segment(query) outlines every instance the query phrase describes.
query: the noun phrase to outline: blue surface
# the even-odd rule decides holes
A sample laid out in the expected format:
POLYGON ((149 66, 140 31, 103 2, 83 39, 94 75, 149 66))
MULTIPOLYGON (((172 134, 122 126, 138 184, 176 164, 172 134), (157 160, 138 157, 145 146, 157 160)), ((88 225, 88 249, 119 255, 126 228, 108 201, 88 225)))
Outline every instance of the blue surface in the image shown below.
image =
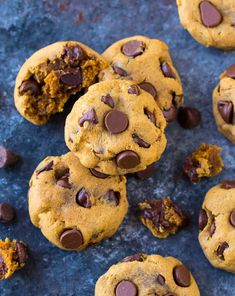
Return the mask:
POLYGON ((40 296, 44 295, 57 296, 90 296, 94 294, 95 283, 99 276, 105 272, 109 266, 126 256, 137 252, 158 253, 177 257, 187 264, 192 271, 200 287, 202 296, 222 295, 227 296, 235 295, 235 276, 212 268, 204 256, 197 241, 197 218, 204 196, 208 189, 220 181, 235 176, 235 157, 234 146, 217 132, 211 109, 211 94, 218 81, 219 74, 228 66, 234 62, 234 53, 205 48, 194 41, 179 23, 175 1, 171 0, 110 0, 55 1, 25 0, 0 0, 0 61, 1 65, 0 78, 0 143, 19 153, 23 158, 15 167, 0 171, 0 201, 7 201, 14 205, 17 210, 17 222, 9 226, 0 224, 0 236, 20 239, 28 243, 31 251, 31 259, 28 265, 8 280, 0 283, 0 296, 40 296), (163 40, 168 43, 174 62, 180 73, 184 85, 186 104, 197 107, 202 113, 203 120, 201 126, 191 131, 181 129, 176 122, 167 128, 168 144, 166 152, 158 164, 155 177, 141 183, 132 177, 128 181, 128 194, 130 202, 129 213, 117 234, 113 237, 80 253, 62 251, 51 245, 30 222, 27 207, 27 199, 28 181, 36 165, 47 155, 59 155, 67 151, 63 138, 64 120, 72 105, 68 103, 65 113, 54 116, 46 126, 37 127, 24 120, 14 108, 13 96, 14 80, 18 71, 25 60, 36 50, 50 43, 60 40, 79 40, 101 52, 114 41, 135 34, 142 34, 163 40), (159 197, 169 195, 189 211, 191 218, 191 225, 168 239, 161 240, 154 238, 148 230, 138 222, 135 212, 136 201, 154 196, 159 197), (218 177, 191 186, 181 175, 181 166, 186 155, 203 142, 222 146, 225 168, 218 177))

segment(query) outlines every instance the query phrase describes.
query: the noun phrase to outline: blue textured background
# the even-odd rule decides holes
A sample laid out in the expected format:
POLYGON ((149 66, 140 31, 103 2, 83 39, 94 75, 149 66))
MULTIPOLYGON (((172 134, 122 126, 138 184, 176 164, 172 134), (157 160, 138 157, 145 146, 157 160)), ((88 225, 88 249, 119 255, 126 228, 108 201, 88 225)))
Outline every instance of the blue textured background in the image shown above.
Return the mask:
POLYGON ((191 38, 179 23, 175 1, 171 0, 102 0, 61 1, 19 0, 0 0, 0 143, 19 153, 23 158, 15 167, 0 171, 0 201, 7 201, 14 205, 17 210, 17 222, 13 225, 0 225, 0 236, 20 239, 28 243, 31 251, 31 259, 27 266, 8 280, 0 283, 0 296, 32 296, 70 296, 74 295, 85 296, 93 296, 95 283, 98 277, 106 271, 109 266, 126 256, 136 252, 157 253, 176 256, 190 267, 200 287, 202 296, 235 295, 235 276, 212 268, 203 255, 197 240, 197 216, 206 191, 222 179, 235 177, 235 157, 234 146, 217 132, 211 109, 211 94, 221 72, 235 60, 234 53, 204 48, 191 38), (34 126, 22 118, 14 108, 13 95, 14 79, 23 62, 36 50, 50 43, 60 40, 80 40, 100 52, 114 41, 135 34, 141 34, 161 39, 168 43, 174 62, 180 73, 184 85, 186 104, 196 106, 202 113, 203 120, 200 127, 187 131, 180 128, 176 122, 167 128, 168 142, 167 150, 157 166, 156 175, 147 181, 141 182, 129 177, 128 186, 128 194, 130 202, 129 213, 119 231, 114 237, 103 242, 80 253, 67 253, 52 246, 30 222, 27 207, 27 197, 28 181, 36 165, 47 155, 59 155, 67 151, 63 138, 64 119, 73 105, 68 103, 65 113, 54 116, 47 125, 40 127, 34 126), (154 238, 148 230, 140 224, 135 214, 135 206, 138 200, 155 196, 169 195, 189 211, 191 218, 190 226, 170 238, 162 240, 154 238), (203 142, 222 145, 225 168, 221 175, 209 180, 204 180, 197 185, 191 185, 181 175, 181 167, 185 156, 203 142))

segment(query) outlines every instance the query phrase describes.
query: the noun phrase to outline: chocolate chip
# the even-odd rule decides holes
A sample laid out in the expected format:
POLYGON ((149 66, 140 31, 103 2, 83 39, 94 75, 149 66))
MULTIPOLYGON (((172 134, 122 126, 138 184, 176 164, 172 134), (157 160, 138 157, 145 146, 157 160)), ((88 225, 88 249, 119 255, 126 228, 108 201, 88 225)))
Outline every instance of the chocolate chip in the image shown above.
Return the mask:
POLYGON ((226 123, 231 124, 233 123, 234 111, 234 107, 232 102, 230 101, 226 101, 220 100, 218 103, 217 107, 220 114, 222 118, 226 123))
POLYGON ((51 161, 50 162, 41 168, 37 170, 36 171, 36 176, 37 176, 43 172, 52 170, 53 169, 53 165, 54 163, 55 162, 51 161))
POLYGON ((72 186, 69 182, 69 174, 66 174, 63 176, 58 180, 57 181, 56 183, 57 185, 67 189, 71 189, 72 187, 72 186))
POLYGON ((35 96, 39 94, 40 90, 39 84, 38 84, 36 80, 32 79, 27 80, 23 81, 19 89, 19 93, 21 96, 28 92, 31 95, 35 96))
POLYGON ((115 105, 112 97, 110 97, 112 96, 108 94, 103 96, 102 95, 101 100, 102 102, 112 108, 114 108, 115 105))
POLYGON ((109 177, 109 175, 107 174, 102 173, 94 169, 90 169, 91 174, 96 177, 98 178, 105 179, 109 177))
POLYGON ((170 66, 167 62, 163 62, 161 66, 161 70, 162 70, 164 76, 170 78, 176 78, 175 74, 170 66))
POLYGON ((9 150, 2 146, 0 146, 0 168, 5 168, 17 162, 19 158, 20 157, 13 152, 9 150))
POLYGON ((200 8, 201 18, 203 25, 207 27, 212 28, 217 26, 222 22, 223 18, 220 12, 211 2, 207 1, 202 1, 199 6, 200 8))
POLYGON ((143 83, 139 83, 139 87, 147 92, 152 95, 152 96, 156 101, 157 97, 157 93, 156 89, 151 83, 147 82, 141 82, 143 83))
POLYGON ((146 142, 142 139, 136 134, 132 134, 132 137, 135 143, 139 145, 140 147, 145 148, 149 148, 151 145, 150 144, 146 142))
POLYGON ((207 213, 204 209, 201 209, 199 216, 199 230, 202 231, 206 226, 208 222, 208 218, 207 213))
POLYGON ((129 150, 128 150, 120 152, 116 157, 116 161, 118 166, 119 167, 123 169, 131 169, 135 167, 140 164, 140 158, 136 152, 129 150))
POLYGON ((16 250, 18 258, 18 260, 20 264, 24 264, 28 259, 29 258, 27 246, 24 243, 20 242, 16 242, 15 247, 16 245, 16 250))
POLYGON ((83 80, 82 75, 81 69, 79 68, 68 68, 64 70, 63 70, 60 75, 60 81, 64 84, 71 87, 77 87, 81 86, 83 80))
POLYGON ((110 189, 105 193, 104 198, 105 200, 112 203, 115 203, 116 207, 119 203, 120 199, 120 192, 112 190, 113 189, 110 189))
POLYGON ((144 113, 153 124, 156 125, 156 119, 154 115, 154 114, 147 110, 147 108, 145 108, 144 111, 144 113))
POLYGON ((226 74, 227 76, 231 78, 235 79, 235 64, 231 65, 228 69, 227 67, 226 74))
POLYGON ((83 60, 86 59, 87 56, 83 49, 79 46, 78 45, 76 46, 66 46, 64 47, 64 51, 62 55, 62 57, 66 63, 72 66, 74 66, 78 64, 78 62, 83 60))
POLYGON ((167 110, 163 110, 163 114, 167 122, 169 123, 175 120, 175 119, 177 115, 177 110, 175 106, 173 105, 167 110))
POLYGON ((158 284, 162 285, 161 286, 165 285, 165 277, 160 274, 158 275, 157 276, 157 280, 158 284))
POLYGON ((128 90, 129 95, 130 94, 137 95, 137 97, 140 93, 140 90, 138 86, 138 85, 133 84, 133 85, 130 86, 128 90))
POLYGON ((229 220, 231 225, 234 227, 235 227, 235 209, 233 209, 230 214, 229 220))
POLYGON ((136 40, 132 40, 127 42, 122 46, 122 53, 127 56, 131 57, 135 57, 140 55, 144 52, 145 46, 145 44, 141 41, 136 40))
POLYGON ((221 188, 229 190, 230 189, 235 188, 235 180, 231 180, 233 181, 223 181, 221 184, 221 188))
POLYGON ((129 122, 128 118, 126 114, 122 112, 117 110, 114 110, 107 113, 104 119, 104 123, 107 130, 112 134, 116 134, 120 133, 124 131, 128 128, 129 122))
POLYGON ((83 126, 86 121, 90 122, 94 124, 98 124, 98 118, 96 114, 96 110, 95 112, 94 108, 93 108, 90 110, 81 117, 79 122, 80 126, 82 126, 83 128, 83 126))
POLYGON ((165 296, 176 296, 178 295, 172 292, 170 292, 164 295, 165 296))
POLYGON ((192 183, 196 183, 199 182, 200 179, 197 173, 197 168, 199 167, 199 163, 193 159, 191 155, 185 159, 183 166, 183 171, 184 175, 185 175, 189 178, 192 183))
POLYGON ((6 264, 5 264, 3 256, 0 255, 0 279, 4 278, 4 275, 7 273, 8 269, 6 264))
POLYGON ((8 223, 13 221, 15 217, 15 212, 14 208, 10 205, 6 203, 0 203, 0 223, 8 223))
POLYGON ((191 129, 196 127, 200 124, 201 120, 201 114, 196 108, 188 107, 181 107, 178 112, 178 121, 183 128, 187 129, 191 129))
POLYGON ((173 275, 175 283, 179 286, 184 287, 189 287, 191 283, 191 277, 190 273, 188 269, 185 265, 177 265, 173 270, 173 275))
POLYGON ((80 247, 83 243, 84 242, 82 234, 79 230, 75 229, 68 229, 63 232, 60 237, 60 242, 64 248, 69 249, 76 249, 80 247))
POLYGON ((91 205, 90 194, 89 192, 84 189, 86 188, 82 188, 77 194, 76 196, 76 200, 77 204, 79 204, 81 206, 85 208, 91 208, 92 204, 91 205))
POLYGON ((115 73, 121 76, 126 77, 127 76, 127 72, 123 69, 117 66, 113 65, 112 67, 115 73))
POLYGON ((136 175, 134 176, 141 180, 144 180, 149 178, 153 176, 155 171, 155 163, 154 163, 150 165, 144 170, 137 172, 133 175, 136 175))
POLYGON ((135 261, 142 262, 144 261, 141 253, 140 253, 130 256, 127 257, 122 260, 121 262, 131 262, 135 261))
POLYGON ((224 256, 224 252, 228 247, 229 249, 229 246, 227 242, 222 242, 224 243, 221 243, 218 247, 216 251, 217 256, 222 260, 225 260, 224 256))
POLYGON ((209 231, 211 238, 215 232, 216 228, 216 226, 214 218, 213 217, 212 224, 210 226, 209 231))
POLYGON ((137 296, 138 294, 137 288, 136 286, 132 281, 128 280, 124 280, 120 282, 119 282, 116 288, 115 293, 116 296, 137 296))

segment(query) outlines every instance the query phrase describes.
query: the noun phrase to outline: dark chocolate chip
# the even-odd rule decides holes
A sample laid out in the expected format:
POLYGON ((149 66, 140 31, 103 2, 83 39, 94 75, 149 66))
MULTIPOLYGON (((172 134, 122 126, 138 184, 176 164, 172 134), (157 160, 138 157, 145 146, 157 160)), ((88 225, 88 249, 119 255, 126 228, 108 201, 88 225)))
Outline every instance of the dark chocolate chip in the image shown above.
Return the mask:
POLYGON ((140 159, 139 155, 135 152, 130 150, 120 152, 116 157, 116 161, 118 166, 119 167, 123 169, 131 169, 135 167, 140 164, 140 159))
POLYGON ((177 110, 175 106, 173 105, 167 110, 163 110, 163 114, 167 122, 169 123, 175 120, 175 119, 177 115, 177 110))
POLYGON ((192 160, 192 156, 190 154, 185 160, 183 166, 183 173, 189 178, 192 183, 196 183, 199 182, 200 179, 197 173, 197 168, 199 167, 199 163, 193 159, 192 160))
POLYGON ((227 76, 231 78, 235 79, 235 64, 231 65, 228 69, 227 67, 226 74, 227 76))
POLYGON ((209 231, 211 238, 215 232, 216 228, 216 226, 214 218, 213 217, 212 224, 210 226, 209 231))
POLYGON ((140 94, 140 90, 138 86, 139 85, 134 84, 130 86, 128 90, 128 93, 131 94, 138 96, 140 94))
POLYGON ((153 176, 155 171, 155 163, 154 163, 150 165, 144 170, 137 172, 133 175, 136 175, 134 176, 141 180, 144 180, 149 178, 153 176))
POLYGON ((76 200, 77 204, 79 204, 81 206, 85 208, 91 208, 92 204, 91 205, 90 194, 89 192, 84 189, 86 188, 82 188, 77 194, 76 196, 76 200))
POLYGON ((19 158, 20 157, 13 152, 9 150, 2 146, 0 146, 0 168, 4 168, 9 166, 17 162, 19 158))
POLYGON ((222 118, 226 123, 231 124, 233 123, 234 111, 234 107, 232 102, 230 101, 226 101, 220 100, 218 103, 217 107, 220 114, 222 118))
POLYGON ((174 78, 174 79, 176 78, 175 74, 170 66, 167 62, 163 62, 161 66, 161 70, 162 70, 164 76, 170 78, 174 78))
POLYGON ((145 148, 149 148, 151 145, 150 144, 146 142, 142 139, 136 134, 132 134, 132 137, 135 143, 139 145, 140 147, 145 148))
POLYGON ((170 292, 164 295, 165 296, 176 296, 178 295, 172 292, 170 292))
POLYGON ((152 96, 156 101, 157 97, 157 93, 156 89, 151 83, 147 82, 141 82, 143 83, 139 83, 139 87, 147 92, 152 95, 152 96))
POLYGON ((60 75, 60 81, 64 84, 71 87, 79 87, 82 83, 83 79, 82 77, 82 73, 80 68, 68 68, 64 70, 63 70, 60 75))
POLYGON ((110 97, 112 96, 108 94, 103 96, 102 95, 101 100, 102 102, 107 105, 111 108, 114 108, 115 105, 112 97, 110 97))
POLYGON ((233 209, 230 214, 229 220, 231 225, 234 227, 235 227, 235 209, 233 209))
POLYGON ((124 131, 128 128, 129 122, 128 118, 126 114, 122 112, 117 110, 114 110, 107 113, 104 119, 104 123, 107 130, 112 134, 116 134, 120 133, 124 131))
POLYGON ((68 229, 63 232, 60 237, 60 242, 64 248, 69 249, 76 249, 80 247, 83 243, 84 242, 82 234, 79 230, 75 229, 68 229))
POLYGON ((31 95, 35 96, 39 94, 40 90, 39 84, 38 84, 36 80, 32 79, 27 80, 23 81, 20 87, 19 88, 19 93, 21 96, 28 92, 31 95))
POLYGON ((160 274, 158 275, 157 276, 157 280, 158 284, 162 285, 161 286, 165 285, 165 277, 160 274))
POLYGON ((36 171, 36 176, 37 176, 43 172, 52 170, 53 169, 53 165, 54 163, 55 162, 51 161, 50 162, 41 168, 37 170, 36 171))
POLYGON ((83 128, 83 126, 86 121, 90 122, 94 124, 98 124, 98 118, 95 110, 94 109, 93 107, 91 110, 90 110, 81 117, 79 122, 80 126, 82 126, 83 128))
POLYGON ((112 190, 113 189, 110 189, 105 193, 104 198, 105 200, 112 203, 115 203, 116 207, 119 203, 120 199, 120 192, 112 190))
POLYGON ((56 183, 57 185, 67 189, 71 189, 72 187, 72 186, 69 182, 69 174, 66 174, 63 176, 59 179, 58 179, 56 183))
POLYGON ((156 125, 156 119, 154 115, 154 114, 147 110, 147 108, 145 108, 144 111, 144 113, 153 124, 156 125))
POLYGON ((7 273, 8 269, 6 264, 5 264, 3 256, 0 255, 0 279, 4 278, 4 275, 7 273))
POLYGON ((122 53, 127 56, 131 57, 135 57, 140 55, 144 52, 145 46, 145 45, 142 41, 136 40, 132 40, 127 42, 122 46, 122 53))
POLYGON ((121 76, 126 77, 127 76, 127 72, 123 69, 115 65, 112 66, 115 73, 121 76))
POLYGON ((0 203, 0 223, 8 223, 13 221, 15 217, 15 212, 14 208, 10 205, 6 203, 0 203))
POLYGON ((199 216, 199 230, 202 231, 206 226, 208 222, 208 218, 207 213, 204 209, 201 209, 199 216))
POLYGON ((115 293, 116 296, 137 296, 138 294, 137 288, 136 286, 132 281, 128 280, 124 280, 120 282, 119 282, 116 288, 115 293))
POLYGON ((216 251, 217 256, 222 260, 225 260, 224 256, 224 252, 228 247, 229 249, 229 246, 227 242, 222 242, 224 243, 221 243, 218 247, 216 251))
POLYGON ((109 177, 109 175, 107 174, 102 173, 98 171, 95 169, 90 169, 91 174, 96 177, 98 178, 105 179, 109 177))
POLYGON ((220 12, 211 2, 207 1, 202 1, 199 6, 200 7, 201 19, 204 26, 207 27, 211 28, 216 27, 222 22, 223 18, 221 13, 220 12))
POLYGON ((121 262, 132 262, 134 261, 143 262, 144 260, 141 253, 140 253, 130 256, 124 258, 121 262))
POLYGON ((173 270, 173 275, 175 282, 178 286, 185 287, 189 287, 191 283, 191 277, 190 273, 188 269, 185 265, 177 265, 173 270))
POLYGON ((221 184, 221 188, 229 190, 230 189, 235 188, 235 180, 230 180, 232 181, 225 180, 227 181, 223 181, 221 184))
POLYGON ((200 124, 201 120, 201 114, 196 108, 188 107, 181 107, 178 112, 178 121, 183 128, 187 129, 191 129, 196 127, 200 124))
POLYGON ((64 47, 64 51, 62 55, 62 57, 66 63, 70 65, 70 66, 74 66, 78 64, 78 62, 86 59, 87 57, 86 53, 84 51, 80 46, 76 45, 77 46, 66 46, 64 47))
POLYGON ((24 243, 20 242, 16 242, 15 247, 16 245, 16 250, 18 258, 18 260, 20 264, 24 264, 28 259, 29 258, 27 246, 24 243))

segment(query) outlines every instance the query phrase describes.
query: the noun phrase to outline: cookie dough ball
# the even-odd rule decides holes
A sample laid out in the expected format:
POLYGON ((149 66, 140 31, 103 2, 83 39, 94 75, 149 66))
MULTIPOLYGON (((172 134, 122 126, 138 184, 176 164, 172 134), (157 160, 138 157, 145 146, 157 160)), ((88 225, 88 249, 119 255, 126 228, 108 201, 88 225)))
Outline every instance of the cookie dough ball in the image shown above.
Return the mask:
POLYGON ((79 251, 90 245, 95 244, 108 237, 112 236, 117 230, 127 212, 128 204, 126 197, 126 177, 118 176, 111 177, 83 167, 76 156, 70 153, 60 157, 48 157, 39 164, 30 181, 30 188, 28 196, 30 217, 32 222, 36 227, 40 228, 45 237, 55 245, 66 250, 75 250, 79 251))
POLYGON ((221 75, 219 83, 215 89, 213 95, 213 111, 216 123, 219 131, 235 145, 235 64, 233 64, 221 75))
POLYGON ((151 95, 130 81, 116 80, 108 80, 94 85, 89 88, 87 93, 76 102, 71 112, 67 118, 65 128, 65 138, 67 146, 77 155, 84 166, 90 168, 94 168, 100 172, 111 175, 131 173, 145 169, 146 167, 159 159, 166 146, 166 138, 164 132, 166 122, 161 111, 154 100, 151 95))
POLYGON ((193 296, 199 296, 200 292, 194 279, 187 267, 178 260, 172 257, 163 257, 159 255, 153 255, 138 254, 126 258, 121 262, 112 266, 105 274, 100 277, 96 284, 95 292, 95 296, 145 296, 149 295, 170 296, 184 296, 188 295, 193 296))
POLYGON ((100 80, 107 80, 116 78, 121 79, 127 79, 135 81, 143 89, 150 93, 156 101, 163 112, 165 117, 168 122, 172 121, 176 118, 177 110, 183 103, 183 91, 180 78, 173 64, 168 50, 168 46, 163 42, 156 39, 152 39, 142 36, 135 36, 119 40, 104 51, 103 56, 109 63, 110 67, 101 72, 100 76, 100 80))
POLYGON ((235 48, 235 26, 234 18, 235 4, 234 0, 212 0, 208 1, 198 0, 177 0, 177 2, 180 20, 183 26, 195 39, 206 47, 211 47, 209 46, 220 48, 227 50, 235 48))
POLYGON ((49 120, 50 116, 58 112, 62 112, 65 104, 71 95, 75 95, 85 88, 89 87, 95 80, 100 70, 108 66, 103 57, 88 47, 81 43, 73 41, 67 41, 65 42, 58 42, 50 45, 39 50, 30 57, 24 64, 17 75, 14 94, 15 102, 16 107, 22 116, 31 122, 37 125, 43 125, 49 120))
POLYGON ((199 217, 199 241, 203 250, 205 255, 213 266, 227 271, 235 273, 235 181, 225 181, 220 184, 210 189, 206 195, 199 217))

